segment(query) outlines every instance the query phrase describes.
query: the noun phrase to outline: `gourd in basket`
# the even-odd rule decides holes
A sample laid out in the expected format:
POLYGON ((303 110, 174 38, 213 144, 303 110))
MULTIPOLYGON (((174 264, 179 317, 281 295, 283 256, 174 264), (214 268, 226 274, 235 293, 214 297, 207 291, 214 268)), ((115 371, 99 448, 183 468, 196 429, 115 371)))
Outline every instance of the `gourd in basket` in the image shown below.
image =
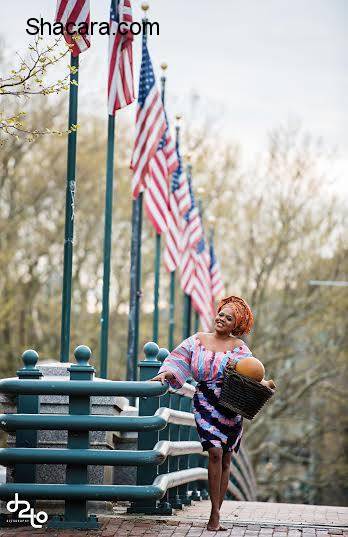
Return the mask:
POLYGON ((270 398, 274 395, 274 390, 270 388, 275 386, 274 381, 268 381, 267 386, 263 380, 265 371, 262 363, 254 357, 248 357, 237 363, 235 369, 231 366, 227 366, 225 370, 221 392, 218 405, 223 412, 230 415, 234 415, 239 414, 248 419, 252 420, 270 398))

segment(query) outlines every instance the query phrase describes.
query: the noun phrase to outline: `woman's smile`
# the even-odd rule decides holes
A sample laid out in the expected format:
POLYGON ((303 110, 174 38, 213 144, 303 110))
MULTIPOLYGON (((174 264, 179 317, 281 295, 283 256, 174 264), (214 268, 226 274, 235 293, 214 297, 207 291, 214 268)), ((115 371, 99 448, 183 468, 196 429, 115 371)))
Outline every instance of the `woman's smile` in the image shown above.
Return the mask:
POLYGON ((233 310, 229 306, 225 306, 222 310, 219 311, 215 318, 215 329, 217 333, 221 334, 225 332, 232 332, 234 325, 234 319, 233 310))

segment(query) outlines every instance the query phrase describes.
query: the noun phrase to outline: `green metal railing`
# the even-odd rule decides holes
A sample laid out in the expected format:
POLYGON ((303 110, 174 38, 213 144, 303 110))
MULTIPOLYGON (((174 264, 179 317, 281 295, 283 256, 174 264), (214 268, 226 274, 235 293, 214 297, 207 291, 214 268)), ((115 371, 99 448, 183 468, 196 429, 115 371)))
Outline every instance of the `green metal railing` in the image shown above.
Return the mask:
MULTIPOLYGON (((157 372, 168 351, 161 349, 154 343, 149 343, 144 346, 145 358, 139 363, 140 381, 101 381, 93 380, 95 369, 88 363, 92 353, 88 347, 80 346, 75 351, 76 365, 69 366, 70 380, 43 380, 41 371, 36 366, 39 355, 30 349, 23 354, 24 367, 17 371, 18 379, 5 379, 0 381, 0 392, 17 395, 17 414, 0 414, 0 427, 5 431, 16 432, 16 447, 0 449, 0 464, 14 467, 13 482, 0 485, 0 499, 9 500, 18 492, 21 499, 30 499, 33 508, 36 499, 66 499, 64 515, 49 517, 47 527, 72 528, 98 528, 99 524, 95 515, 88 515, 87 500, 128 500, 132 502, 128 512, 155 514, 172 514, 173 507, 177 509, 208 496, 206 488, 207 474, 207 458, 198 439, 193 415, 191 409, 194 387, 187 382, 177 394, 158 382, 148 382, 157 372), (91 395, 115 395, 139 398, 139 416, 111 416, 91 415, 91 395), (88 483, 87 465, 132 466, 138 467, 136 485, 93 485, 88 483), (89 432, 99 430, 138 431, 138 450, 114 450, 110 451, 90 449, 89 432), (36 472, 37 464, 66 464, 66 484, 37 483, 36 472), (40 414, 40 395, 69 395, 69 415, 40 414), (46 448, 38 448, 37 430, 68 430, 67 449, 46 448)), ((252 472, 247 459, 240 450, 238 461, 232 461, 229 495, 235 499, 244 500, 254 499, 254 484, 252 472)))

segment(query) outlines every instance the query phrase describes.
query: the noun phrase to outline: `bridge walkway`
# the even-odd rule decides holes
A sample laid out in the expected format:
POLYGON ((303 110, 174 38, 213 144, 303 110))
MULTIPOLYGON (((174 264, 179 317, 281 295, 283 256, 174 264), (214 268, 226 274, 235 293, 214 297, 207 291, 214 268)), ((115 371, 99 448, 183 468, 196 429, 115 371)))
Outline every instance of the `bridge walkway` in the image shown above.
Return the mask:
POLYGON ((98 515, 101 529, 88 531, 82 530, 35 529, 28 527, 0 528, 0 537, 41 537, 49 535, 53 537, 193 537, 332 537, 348 537, 348 507, 307 505, 281 503, 227 501, 223 504, 221 522, 229 530, 225 532, 212 532, 205 530, 209 514, 210 501, 206 500, 190 506, 170 517, 156 516, 127 515, 125 506, 117 505, 114 509, 114 515, 98 515))

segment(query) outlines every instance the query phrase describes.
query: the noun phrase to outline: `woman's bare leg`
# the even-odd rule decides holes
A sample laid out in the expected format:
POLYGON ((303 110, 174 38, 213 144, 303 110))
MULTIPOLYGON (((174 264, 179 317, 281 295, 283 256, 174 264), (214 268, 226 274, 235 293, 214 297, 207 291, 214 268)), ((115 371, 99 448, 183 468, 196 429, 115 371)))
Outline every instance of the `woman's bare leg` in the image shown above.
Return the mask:
POLYGON ((222 470, 220 486, 219 508, 221 508, 228 486, 230 471, 231 460, 232 456, 232 452, 225 452, 222 457, 222 470))
POLYGON ((218 448, 211 448, 208 450, 209 456, 208 473, 209 491, 211 503, 211 512, 207 528, 209 530, 213 530, 217 531, 220 527, 219 523, 220 493, 220 487, 222 471, 222 449, 218 448))

